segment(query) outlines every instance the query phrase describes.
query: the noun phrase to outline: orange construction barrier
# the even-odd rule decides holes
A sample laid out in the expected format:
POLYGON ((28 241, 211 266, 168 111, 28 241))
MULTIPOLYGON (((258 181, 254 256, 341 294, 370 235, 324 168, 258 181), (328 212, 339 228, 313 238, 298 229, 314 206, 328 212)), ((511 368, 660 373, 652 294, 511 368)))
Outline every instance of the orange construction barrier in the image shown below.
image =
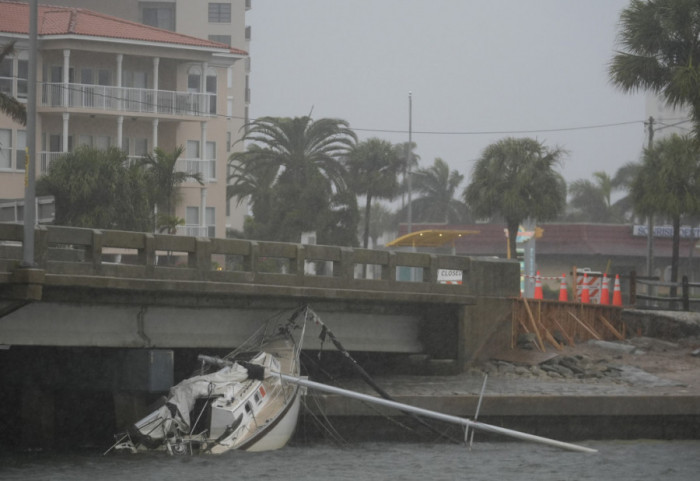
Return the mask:
POLYGON ((539 270, 537 271, 535 283, 534 295, 534 299, 543 299, 543 294, 542 283, 539 270))
POLYGON ((584 271, 583 283, 582 286, 581 297, 580 301, 583 303, 590 303, 589 291, 588 286, 587 275, 584 271))
POLYGON ((608 284, 608 279, 606 274, 603 275, 601 294, 600 292, 600 299, 599 304, 604 305, 609 305, 610 303, 610 298, 608 284))
POLYGON ((620 283, 619 274, 617 274, 615 280, 614 288, 613 293, 613 297, 612 304, 615 306, 622 306, 622 296, 620 287, 620 283))
POLYGON ((568 290, 566 280, 566 276, 565 272, 562 276, 562 277, 560 285, 559 300, 564 302, 568 301, 568 290))

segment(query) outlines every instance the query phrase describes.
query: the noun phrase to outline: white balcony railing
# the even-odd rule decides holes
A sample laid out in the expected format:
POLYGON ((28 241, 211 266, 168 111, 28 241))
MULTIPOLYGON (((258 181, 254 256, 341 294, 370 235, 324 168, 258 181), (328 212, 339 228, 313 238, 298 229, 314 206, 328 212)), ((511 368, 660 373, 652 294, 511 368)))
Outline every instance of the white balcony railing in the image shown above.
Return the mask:
POLYGON ((215 237, 215 226, 187 225, 182 226, 177 226, 176 235, 182 236, 197 237, 215 237))
POLYGON ((215 160, 180 158, 177 161, 175 168, 177 172, 184 172, 193 175, 200 174, 203 182, 208 183, 216 181, 216 164, 215 160))
POLYGON ((42 83, 41 105, 48 107, 61 107, 91 109, 103 111, 119 111, 127 113, 154 113, 166 115, 209 117, 216 114, 216 95, 207 93, 178 92, 172 91, 82 84, 42 83))
POLYGON ((45 152, 39 152, 37 157, 38 161, 38 166, 37 164, 38 172, 42 175, 47 174, 50 166, 53 161, 67 154, 63 152, 45 152))

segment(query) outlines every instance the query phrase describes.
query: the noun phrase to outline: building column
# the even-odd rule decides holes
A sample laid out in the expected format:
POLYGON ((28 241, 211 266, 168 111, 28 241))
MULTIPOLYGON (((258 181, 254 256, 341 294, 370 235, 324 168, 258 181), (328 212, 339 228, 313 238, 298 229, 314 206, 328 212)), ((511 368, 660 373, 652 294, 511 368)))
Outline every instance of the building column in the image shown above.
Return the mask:
MULTIPOLYGON (((123 149, 123 124, 124 118, 123 116, 119 116, 118 118, 117 116, 117 148, 122 149, 123 149)), ((129 154, 127 151, 127 155, 129 154)))
POLYGON ((204 186, 201 188, 200 211, 200 235, 206 237, 206 221, 205 216, 206 218, 207 190, 204 186))
POLYGON ((69 125, 70 113, 62 113, 62 152, 67 154, 69 145, 69 125))
POLYGON ((70 97, 69 84, 70 78, 69 74, 70 70, 70 49, 63 49, 63 77, 62 81, 63 85, 63 107, 69 107, 70 97))
MULTIPOLYGON (((200 94, 206 94, 206 74, 208 67, 208 63, 203 61, 202 66, 202 74, 200 78, 200 94)), ((205 114, 209 112, 209 105, 207 95, 201 95, 201 101, 200 105, 202 114, 205 114)))
MULTIPOLYGON (((116 87, 122 87, 122 74, 123 54, 116 54, 116 77, 114 82, 116 87)), ((123 102, 122 98, 123 96, 121 92, 118 94, 117 107, 118 110, 123 110, 123 102)))
POLYGON ((153 129, 152 133, 153 145, 153 150, 154 152, 157 146, 158 148, 158 131, 159 119, 153 119, 153 129))
POLYGON ((207 156, 207 121, 201 123, 200 148, 200 156, 202 179, 205 182, 209 181, 211 177, 211 170, 209 167, 207 156))
POLYGON ((116 59, 117 64, 116 75, 115 84, 118 88, 122 86, 122 72, 123 58, 123 54, 117 54, 116 59))
POLYGON ((154 92, 153 99, 154 103, 153 110, 154 112, 158 112, 158 101, 159 79, 159 57, 155 57, 153 60, 153 88, 154 92))

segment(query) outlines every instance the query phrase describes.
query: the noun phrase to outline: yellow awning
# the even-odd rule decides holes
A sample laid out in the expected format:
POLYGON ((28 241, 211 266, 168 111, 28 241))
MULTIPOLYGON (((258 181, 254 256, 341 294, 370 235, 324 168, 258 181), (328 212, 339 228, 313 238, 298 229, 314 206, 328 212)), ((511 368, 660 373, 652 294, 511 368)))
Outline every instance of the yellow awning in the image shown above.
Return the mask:
POLYGON ((438 247, 452 242, 457 239, 467 235, 477 234, 481 231, 473 230, 451 230, 432 229, 414 232, 400 237, 386 244, 387 247, 403 246, 416 247, 438 247))

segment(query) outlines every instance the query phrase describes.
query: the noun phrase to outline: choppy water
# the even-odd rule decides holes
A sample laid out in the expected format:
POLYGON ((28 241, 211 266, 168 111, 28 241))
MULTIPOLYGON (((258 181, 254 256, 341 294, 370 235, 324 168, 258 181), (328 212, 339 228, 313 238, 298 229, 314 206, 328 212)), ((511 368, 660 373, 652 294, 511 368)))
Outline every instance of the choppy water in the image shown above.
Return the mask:
POLYGON ((185 480, 295 480, 448 480, 605 480, 660 480, 667 481, 700 479, 700 441, 601 441, 582 443, 599 450, 599 454, 582 454, 526 443, 505 442, 499 443, 476 443, 472 451, 457 445, 439 444, 363 443, 342 447, 323 445, 290 446, 278 451, 262 453, 231 452, 221 456, 175 457, 152 453, 141 455, 120 454, 103 457, 98 453, 0 455, 0 480, 69 480, 74 481, 117 480, 146 481, 170 479, 185 480))

